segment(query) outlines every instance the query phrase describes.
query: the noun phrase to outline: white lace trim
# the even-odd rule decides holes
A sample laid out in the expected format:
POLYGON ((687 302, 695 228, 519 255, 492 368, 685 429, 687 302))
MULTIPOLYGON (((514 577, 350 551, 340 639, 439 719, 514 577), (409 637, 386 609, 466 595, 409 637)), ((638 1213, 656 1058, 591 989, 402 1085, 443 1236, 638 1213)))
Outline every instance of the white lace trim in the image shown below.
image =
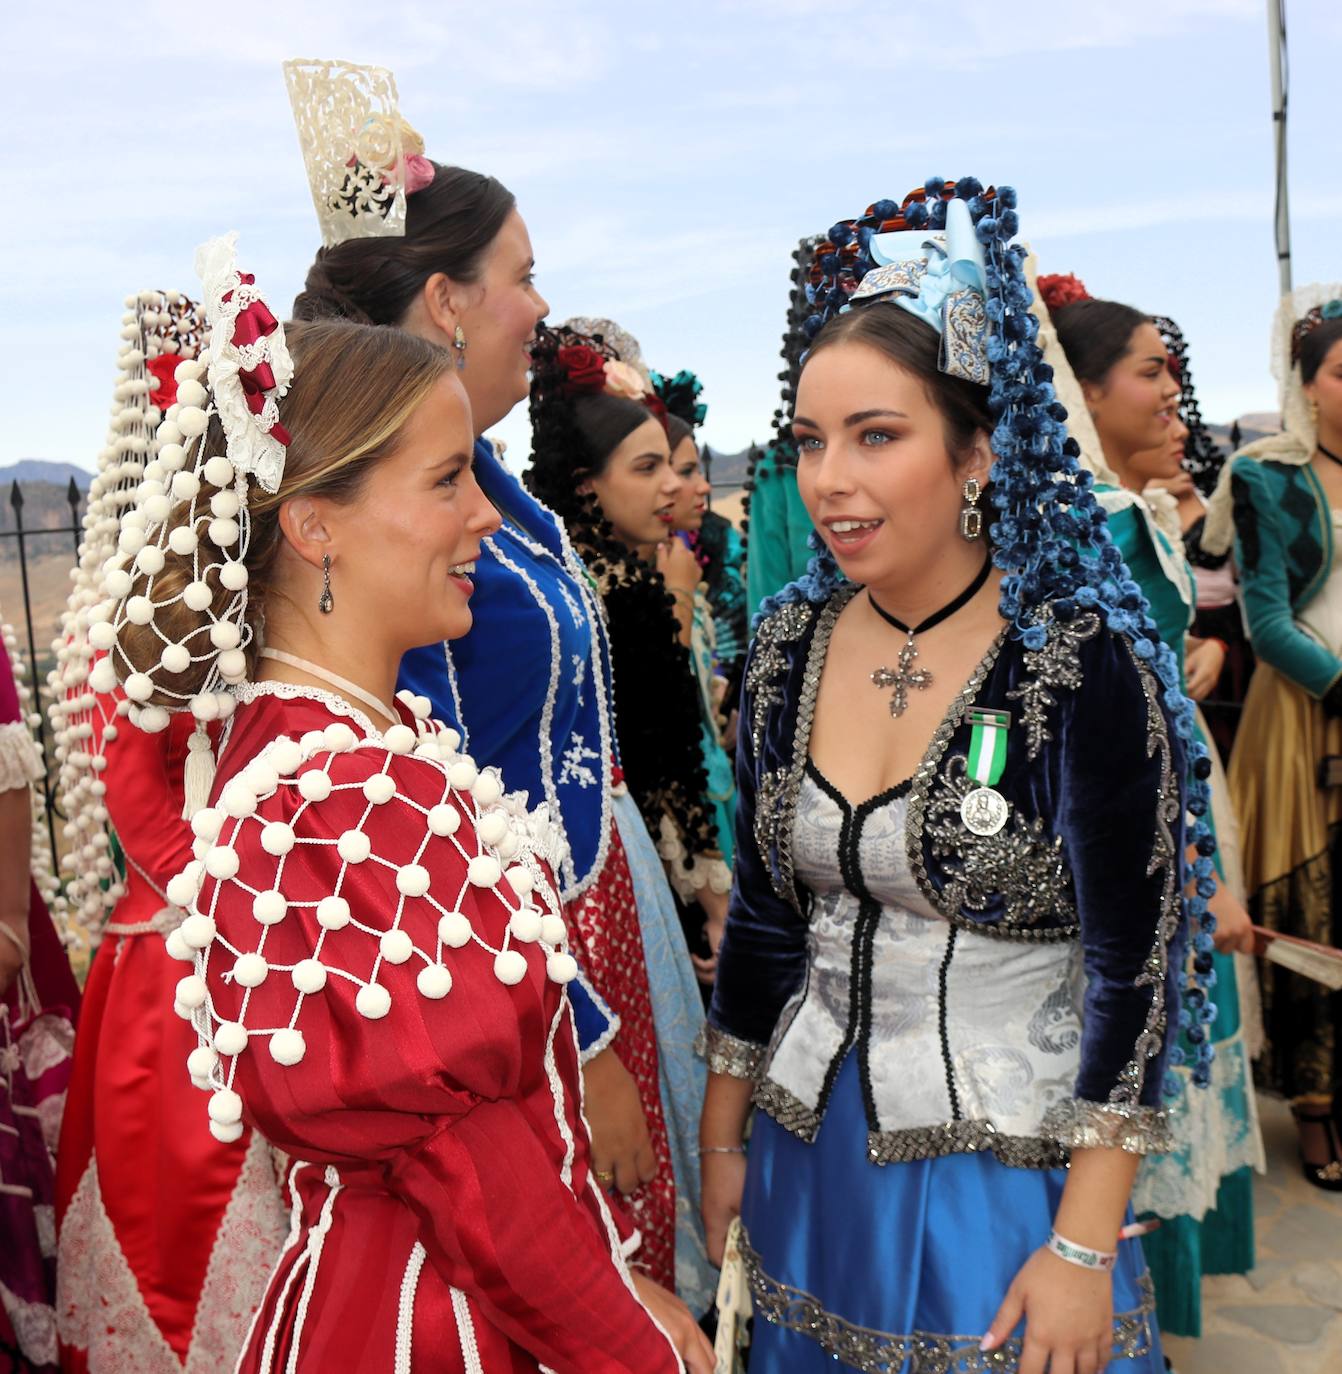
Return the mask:
POLYGON ((55 1365, 58 1359, 57 1344, 56 1313, 47 1303, 25 1301, 0 1282, 0 1302, 16 1336, 20 1352, 36 1365, 55 1365))
POLYGON ((1214 1207, 1222 1179, 1246 1166, 1262 1174, 1266 1165, 1249 1062, 1240 1031, 1216 1044, 1211 1083, 1205 1090, 1192 1087, 1189 1069, 1175 1069, 1182 1092, 1166 1113, 1174 1144, 1169 1154, 1145 1157, 1138 1173, 1132 1199, 1133 1209, 1167 1218, 1187 1215, 1199 1221, 1214 1207))
POLYGON ((454 1316, 457 1326, 464 1367, 464 1374, 484 1374, 484 1368, 480 1355, 473 1322, 466 1295, 458 1288, 451 1288, 450 1293, 454 1316))
POLYGON ((395 1374, 410 1374, 412 1367, 413 1325, 414 1303, 420 1275, 426 1258, 426 1252, 422 1243, 416 1241, 410 1252, 402 1279, 399 1295, 394 1368, 395 1374))
MULTIPOLYGON (((184 1368, 152 1318, 101 1198, 96 1156, 90 1160, 65 1217, 58 1241, 57 1321, 61 1342, 86 1353, 91 1371, 134 1370, 138 1374, 184 1374, 184 1368)), ((255 1135, 214 1241, 185 1366, 185 1374, 214 1374, 231 1367, 240 1353, 276 1259, 284 1221, 267 1145, 255 1135)))
POLYGON ((271 696, 284 700, 312 700, 320 703, 336 715, 350 719, 359 724, 369 738, 381 739, 382 731, 375 726, 368 715, 333 692, 320 688, 274 680, 243 682, 232 689, 240 705, 249 704, 262 697, 271 696))
POLYGON ((0 792, 15 790, 28 787, 42 776, 43 771, 32 735, 26 724, 22 720, 0 724, 0 792))

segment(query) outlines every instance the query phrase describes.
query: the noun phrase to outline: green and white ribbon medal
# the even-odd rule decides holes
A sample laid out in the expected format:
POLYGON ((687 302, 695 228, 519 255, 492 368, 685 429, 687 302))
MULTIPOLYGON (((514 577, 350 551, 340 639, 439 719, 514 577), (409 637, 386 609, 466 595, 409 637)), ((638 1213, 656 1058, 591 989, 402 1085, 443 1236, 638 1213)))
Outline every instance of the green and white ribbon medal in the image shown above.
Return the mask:
POLYGON ((1005 711, 970 707, 968 718, 971 728, 971 739, 967 759, 967 773, 978 785, 965 796, 960 809, 961 818, 968 829, 976 835, 989 836, 998 833, 1005 825, 1010 805, 994 787, 1004 772, 1011 715, 1005 711))

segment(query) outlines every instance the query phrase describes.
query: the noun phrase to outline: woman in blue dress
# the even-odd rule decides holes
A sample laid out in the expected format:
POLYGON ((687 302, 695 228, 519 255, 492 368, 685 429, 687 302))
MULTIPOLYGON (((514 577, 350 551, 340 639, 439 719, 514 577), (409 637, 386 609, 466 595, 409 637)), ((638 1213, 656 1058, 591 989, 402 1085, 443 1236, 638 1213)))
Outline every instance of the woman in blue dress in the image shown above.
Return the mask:
MULTIPOLYGON (((1161 1093, 1189 918, 1205 921, 1205 892, 1184 900, 1186 842, 1199 846, 1192 877, 1204 881, 1206 770, 1172 661, 1106 533, 1040 358, 1012 191, 939 180, 835 226, 816 254, 822 270, 792 425, 799 445, 799 486, 830 556, 767 607, 747 666, 739 746, 737 878, 706 1037, 711 1079, 700 1133, 709 1249, 718 1254, 734 1214, 755 1316, 752 1374, 855 1368, 901 1374, 1003 1370, 1026 1374, 1164 1370, 1141 1246, 1121 1236, 1139 1157, 1168 1145, 1161 1093), (746 1157, 743 1136, 751 1102, 758 1107, 746 1157)), ((1197 929, 1198 971, 1211 936, 1197 929)))

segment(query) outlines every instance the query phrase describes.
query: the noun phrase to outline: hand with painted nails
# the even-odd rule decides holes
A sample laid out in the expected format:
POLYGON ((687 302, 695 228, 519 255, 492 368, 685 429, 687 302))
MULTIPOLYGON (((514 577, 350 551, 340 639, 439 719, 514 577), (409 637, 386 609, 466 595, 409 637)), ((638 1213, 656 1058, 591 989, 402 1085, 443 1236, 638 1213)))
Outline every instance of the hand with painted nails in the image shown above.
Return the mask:
POLYGON ((985 1353, 996 1350, 1008 1340, 1024 1317, 1025 1329, 1018 1374, 1101 1374, 1111 1359, 1113 1339, 1112 1279, 1109 1272, 1085 1269, 1060 1258, 1043 1246, 1029 1258, 1014 1279, 980 1346, 985 1353))

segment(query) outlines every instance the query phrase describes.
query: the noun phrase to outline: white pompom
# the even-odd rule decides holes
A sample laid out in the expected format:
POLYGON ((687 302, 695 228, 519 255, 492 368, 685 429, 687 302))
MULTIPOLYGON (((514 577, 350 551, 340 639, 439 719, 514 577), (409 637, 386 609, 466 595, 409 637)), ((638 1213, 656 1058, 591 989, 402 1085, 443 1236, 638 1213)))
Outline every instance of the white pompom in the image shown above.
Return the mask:
POLYGON ((351 918, 349 903, 345 898, 332 895, 322 899, 317 903, 316 913, 319 924, 327 930, 338 930, 347 926, 351 918))
POLYGON ((238 819, 253 815, 257 806, 257 798, 255 792, 245 784, 238 780, 233 780, 224 788, 218 804, 227 815, 238 819))
MULTIPOLYGON (((88 634, 89 643, 96 650, 103 652, 110 650, 116 642, 116 631, 110 622, 105 621, 96 623, 90 626, 88 634)), ((115 682, 115 672, 113 668, 113 679, 115 682)))
POLYGON ((430 809, 427 816, 427 827, 435 836, 446 837, 455 834, 460 825, 461 817, 456 808, 445 802, 430 809))
POLYGON ((230 1144, 240 1139, 244 1130, 243 1124, 239 1121, 227 1124, 211 1121, 209 1127, 211 1135, 221 1143, 230 1144))
MULTIPOLYGON (((165 893, 170 903, 179 907, 187 907, 196 897, 199 887, 195 874, 188 870, 173 876, 167 883, 165 893)), ((174 930, 174 934, 181 933, 174 930)))
POLYGON ((404 930, 394 929, 386 932, 380 937, 379 946, 382 957, 390 963, 397 965, 407 962, 413 954, 413 943, 411 938, 404 930))
POLYGON ((141 595, 129 597, 125 605, 125 613, 128 620, 138 626, 144 626, 150 624, 154 615, 154 605, 148 597, 141 595))
POLYGON ((527 967, 525 957, 516 950, 505 950, 498 954, 494 962, 494 973, 499 982, 512 987, 521 982, 526 975, 527 967))
POLYGON ((378 805, 384 804, 392 799, 395 795, 395 780, 386 773, 379 773, 371 776, 365 781, 362 790, 366 799, 372 803, 378 805))
POLYGON ((195 612, 203 612, 212 604, 213 595, 207 583, 203 581, 192 581, 183 588, 182 595, 183 601, 189 609, 195 612))
POLYGON ((207 988, 205 982, 199 975, 192 973, 181 978, 175 986, 175 1000, 183 1006, 193 1010, 203 1006, 207 998, 207 988))
POLYGON ((396 887, 404 895, 415 898, 422 897, 430 888, 430 875, 428 869, 418 864, 408 864, 399 868, 396 875, 396 887))
POLYGON ((168 536, 168 546, 176 554, 183 557, 191 555, 196 549, 198 545, 198 539, 192 527, 188 525, 180 525, 173 527, 168 536))
MULTIPOLYGON (((170 716, 166 709, 160 706, 146 706, 141 709, 137 725, 144 733, 151 734, 159 733, 167 729, 170 722, 170 716)), ((95 768, 100 766, 96 755, 93 763, 95 768)))
POLYGON ((203 408, 207 401, 208 395, 206 388, 193 378, 180 383, 177 392, 177 403, 184 407, 203 408))
POLYGON ((218 808, 206 807, 195 812, 190 821, 191 830, 196 837, 212 842, 216 840, 223 826, 224 815, 218 808))
POLYGON ((296 773, 302 762, 302 754, 298 743, 288 736, 281 736, 274 741, 267 756, 278 777, 286 777, 296 773))
POLYGON ((218 488, 227 488, 232 485, 235 474, 233 465, 228 458, 223 455, 215 455, 208 459, 202 471, 206 481, 218 488))
POLYGON ((152 680, 146 673, 133 673, 127 677, 124 686, 127 697, 134 702, 145 702, 153 695, 154 687, 152 680))
POLYGON ((469 883, 482 888, 493 887, 498 883, 502 875, 501 865, 493 856, 485 854, 476 856, 469 860, 467 874, 469 883))
POLYGON ((356 1010, 367 1019, 376 1020, 386 1016, 391 1007, 391 997, 386 988, 376 984, 370 984, 361 988, 355 999, 356 1010))
POLYGON ((222 881, 231 880, 240 868, 240 858, 235 850, 225 845, 216 845, 207 854, 204 862, 206 871, 210 876, 222 881))
POLYGON ((136 559, 136 565, 139 571, 149 576, 156 576, 162 571, 166 561, 163 552, 157 545, 147 544, 140 551, 136 559))
POLYGON ((148 522, 155 524, 161 524, 169 518, 172 508, 172 501, 167 495, 157 494, 149 497, 143 504, 141 508, 148 522))
POLYGON ((358 740, 353 730, 343 722, 333 722, 324 729, 323 736, 325 747, 332 752, 343 752, 351 749, 357 744, 358 740))
POLYGON ((170 958, 189 963, 194 963, 195 953, 185 942, 179 930, 174 929, 169 934, 165 942, 165 949, 170 958))
POLYGON ((159 659, 164 670, 173 674, 179 674, 186 671, 190 667, 191 656, 184 644, 171 644, 165 646, 159 659))
POLYGON ((292 981, 296 990, 305 995, 315 995, 324 989, 327 982, 327 970, 320 960, 315 958, 308 958, 298 962, 294 967, 291 974, 292 981))
POLYGON ((260 986, 269 974, 269 967, 262 955, 252 952, 242 954, 236 961, 232 971, 233 979, 243 988, 254 988, 260 986))
POLYGON ((328 774, 317 768, 313 768, 301 775, 298 781, 298 790, 305 800, 316 802, 324 801, 331 793, 333 784, 328 774))
POLYGON ((477 833, 482 841, 491 846, 497 846, 503 839, 508 832, 509 824, 507 816, 497 811, 493 811, 482 817, 477 826, 477 833))
POLYGON ((238 515, 241 503, 236 493, 230 490, 218 492, 211 498, 210 505, 211 512, 216 518, 232 520, 238 515))
POLYGON ((346 830, 340 836, 337 842, 337 853, 344 862, 354 864, 362 863, 367 859, 371 851, 371 842, 368 836, 359 830, 346 830))
POLYGON ((438 925, 438 935, 442 943, 452 948, 460 948, 469 943, 472 937, 472 929, 469 919, 460 911, 446 912, 440 919, 438 925))
POLYGON ((547 975, 553 982, 563 985, 569 983, 576 977, 578 970, 577 964, 572 955, 561 951, 549 954, 546 964, 547 975))
POLYGON ((404 724, 397 724, 390 727, 383 735, 383 741, 389 752, 398 755, 409 754, 416 744, 416 733, 408 726, 404 724))
POLYGON ((171 488, 173 496, 179 500, 190 500, 198 494, 200 489, 200 480, 194 472, 183 470, 176 473, 172 480, 171 488))
POLYGON ((241 1023, 225 1021, 216 1030, 213 1037, 213 1045, 220 1053, 235 1056, 243 1052, 248 1042, 248 1033, 241 1023))
POLYGON ((201 1045, 193 1049, 187 1057, 187 1066, 188 1072, 193 1079, 207 1079, 218 1065, 219 1060, 217 1052, 207 1046, 201 1045))
POLYGON ((252 915, 261 925, 273 925, 283 920, 287 912, 288 901, 278 889, 266 889, 257 893, 252 902, 252 915))
POLYGON ((239 682, 245 679, 246 673, 246 655, 241 649, 235 648, 220 652, 217 661, 218 669, 222 678, 227 682, 239 682))
POLYGON ((428 964, 417 975, 416 983, 419 993, 430 1000, 439 1000, 448 995, 452 987, 452 977, 450 971, 442 964, 428 964))
POLYGON ((267 853, 278 857, 289 853, 293 848, 296 841, 293 829, 287 824, 281 821, 274 821, 265 825, 262 829, 260 838, 261 846, 267 853))
POLYGON ((210 521, 208 528, 208 534, 211 541, 216 547, 223 549, 230 547, 238 542, 240 535, 238 523, 230 518, 217 518, 210 521))
POLYGON ((292 1066, 298 1064, 304 1058, 306 1051, 305 1041, 301 1032, 292 1028, 278 1030, 271 1036, 269 1048, 272 1058, 281 1066, 292 1066))
POLYGON ((452 787, 460 792, 467 792, 473 787, 479 775, 475 765, 471 759, 463 757, 451 766, 448 771, 448 780, 452 787))
POLYGON ((515 938, 525 943, 533 943, 540 939, 542 931, 542 920, 540 912, 532 907, 524 906, 512 914, 509 923, 509 928, 515 938))
POLYGON ((216 933, 216 926, 212 918, 201 913, 194 913, 187 916, 179 928, 186 943, 194 949, 203 949, 211 943, 216 933))
POLYGON ((230 621, 217 621, 210 626, 209 638, 213 646, 220 650, 228 650, 237 648, 241 640, 241 634, 238 626, 230 621))
POLYGON ((414 716, 418 720, 428 720, 432 712, 432 703, 428 697, 421 695, 407 694, 406 703, 414 716))
POLYGON ((227 560, 220 566, 219 579, 222 585, 227 589, 233 591, 239 591, 247 586, 248 576, 246 566, 238 560, 227 560))
POLYGON ((120 568, 109 569, 104 578, 104 589, 107 595, 119 599, 128 595, 133 584, 132 576, 127 570, 120 568))
POLYGON ((518 895, 525 896, 532 892, 534 885, 534 878, 528 870, 519 866, 515 866, 507 870, 506 876, 510 885, 518 895))
POLYGON ((473 786, 472 790, 477 802, 484 806, 491 806, 498 802, 503 794, 503 789, 497 774, 491 771, 486 771, 481 773, 473 786))
POLYGON ((208 722, 217 719, 219 714, 219 705, 214 693, 201 693, 191 698, 190 707, 193 717, 199 721, 208 722))
POLYGON ((552 913, 547 913, 542 917, 541 938, 544 943, 557 946, 562 945, 567 939, 567 928, 562 918, 552 913))
POLYGON ((207 1110, 211 1121, 223 1125, 230 1125, 241 1121, 242 1107, 241 1099, 235 1091, 226 1088, 217 1091, 212 1094, 207 1110))
POLYGON ((204 432, 208 425, 208 417, 204 410, 196 406, 184 406, 177 411, 175 423, 183 435, 189 438, 198 436, 204 432))
MULTIPOLYGON (((173 472, 181 469, 185 461, 185 451, 180 442, 163 442, 160 447, 155 460, 167 472, 173 472)), ((162 439, 164 426, 159 427, 159 438, 162 439)), ((170 427, 175 431, 176 425, 170 427)))

